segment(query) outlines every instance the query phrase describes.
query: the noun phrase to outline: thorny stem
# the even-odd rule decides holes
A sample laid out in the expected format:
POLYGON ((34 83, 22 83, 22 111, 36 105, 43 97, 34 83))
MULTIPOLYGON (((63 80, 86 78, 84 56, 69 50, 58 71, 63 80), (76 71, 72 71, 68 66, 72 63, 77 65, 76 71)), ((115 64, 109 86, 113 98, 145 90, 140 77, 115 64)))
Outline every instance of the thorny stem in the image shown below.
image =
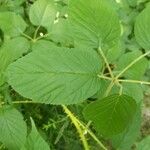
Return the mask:
MULTIPOLYGON (((99 146, 105 150, 107 150, 107 149, 98 139, 93 132, 88 129, 88 126, 87 126, 82 123, 80 123, 82 122, 75 117, 77 116, 74 116, 74 115, 67 107, 63 105, 62 107, 64 108, 64 106, 66 110, 67 108, 67 113, 69 117, 70 113, 72 118, 73 116, 74 121, 78 123, 78 125, 79 125, 83 128, 84 132, 82 132, 83 136, 86 130, 92 138, 99 144, 99 146)), ((72 120, 71 117, 70 119, 72 120)))
POLYGON ((103 148, 103 150, 107 150, 107 148, 103 145, 101 141, 99 141, 99 140, 95 135, 90 129, 89 130, 87 126, 86 126, 77 119, 77 121, 84 130, 87 131, 90 136, 98 143, 101 148, 103 148))
POLYGON ((89 148, 88 144, 87 139, 86 139, 82 129, 81 128, 79 124, 76 120, 76 118, 71 112, 65 105, 62 105, 63 108, 65 112, 69 117, 76 128, 78 132, 82 142, 85 150, 89 150, 89 148))

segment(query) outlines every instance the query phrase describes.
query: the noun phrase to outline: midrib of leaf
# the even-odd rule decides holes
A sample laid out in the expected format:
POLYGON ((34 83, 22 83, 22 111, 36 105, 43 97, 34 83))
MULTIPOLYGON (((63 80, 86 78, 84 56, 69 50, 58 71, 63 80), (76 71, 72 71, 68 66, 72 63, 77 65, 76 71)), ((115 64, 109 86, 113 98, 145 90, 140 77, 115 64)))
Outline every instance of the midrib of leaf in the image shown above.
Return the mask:
POLYGON ((49 8, 47 7, 51 4, 47 4, 45 7, 41 21, 39 26, 41 26, 42 23, 47 9, 49 8))

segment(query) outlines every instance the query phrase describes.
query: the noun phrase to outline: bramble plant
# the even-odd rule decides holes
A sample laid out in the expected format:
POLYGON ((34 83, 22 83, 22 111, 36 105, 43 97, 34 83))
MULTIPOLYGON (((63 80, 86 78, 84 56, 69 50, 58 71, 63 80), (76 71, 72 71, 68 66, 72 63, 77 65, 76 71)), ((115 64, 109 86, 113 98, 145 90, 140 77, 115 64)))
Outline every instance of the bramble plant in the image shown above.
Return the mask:
POLYGON ((148 1, 134 0, 130 1, 126 0, 54 0, 2 0, 0 3, 0 150, 68 150, 73 149, 78 150, 82 149, 89 150, 128 150, 132 149, 143 150, 149 150, 150 137, 145 137, 142 141, 138 139, 141 126, 144 93, 149 90, 150 80, 149 76, 150 62, 150 5, 148 1), (78 132, 80 139, 76 136, 75 132, 78 132))

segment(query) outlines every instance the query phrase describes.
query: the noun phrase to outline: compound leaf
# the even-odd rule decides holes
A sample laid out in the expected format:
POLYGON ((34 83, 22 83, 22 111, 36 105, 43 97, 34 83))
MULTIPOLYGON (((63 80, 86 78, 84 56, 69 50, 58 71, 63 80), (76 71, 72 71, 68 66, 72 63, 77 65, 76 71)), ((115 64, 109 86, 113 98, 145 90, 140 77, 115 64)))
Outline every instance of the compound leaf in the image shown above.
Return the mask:
POLYGON ((13 150, 20 150, 20 146, 21 148, 24 144, 26 140, 27 131, 26 127, 26 123, 24 121, 22 116, 20 112, 19 112, 14 108, 10 106, 4 106, 0 108, 0 140, 8 149, 13 150))
POLYGON ((99 90, 100 86, 100 79, 96 76, 100 72, 101 66, 99 56, 96 52, 88 50, 72 49, 63 48, 55 47, 51 47, 48 49, 35 51, 20 59, 9 66, 7 71, 8 75, 9 84, 18 92, 25 97, 30 98, 34 101, 43 103, 62 104, 73 104, 81 102, 92 96, 99 90))
POLYGON ((91 120, 94 124, 98 132, 107 137, 109 137, 115 135, 124 131, 128 126, 132 120, 133 117, 136 111, 136 104, 135 100, 130 97, 126 95, 112 95, 102 99, 101 99, 90 104, 84 109, 83 113, 85 117, 87 120, 91 120))

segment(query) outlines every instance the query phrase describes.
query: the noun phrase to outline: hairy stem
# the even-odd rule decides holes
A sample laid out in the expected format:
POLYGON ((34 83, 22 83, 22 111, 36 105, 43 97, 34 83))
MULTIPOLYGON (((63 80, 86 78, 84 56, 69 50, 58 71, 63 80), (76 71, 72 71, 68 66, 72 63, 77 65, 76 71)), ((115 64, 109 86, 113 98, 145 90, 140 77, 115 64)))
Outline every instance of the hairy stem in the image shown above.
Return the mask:
POLYGON ((79 123, 78 123, 76 118, 66 106, 62 105, 63 108, 65 112, 69 117, 76 128, 78 132, 82 142, 85 150, 89 150, 88 142, 87 141, 83 132, 83 131, 80 126, 79 123))

